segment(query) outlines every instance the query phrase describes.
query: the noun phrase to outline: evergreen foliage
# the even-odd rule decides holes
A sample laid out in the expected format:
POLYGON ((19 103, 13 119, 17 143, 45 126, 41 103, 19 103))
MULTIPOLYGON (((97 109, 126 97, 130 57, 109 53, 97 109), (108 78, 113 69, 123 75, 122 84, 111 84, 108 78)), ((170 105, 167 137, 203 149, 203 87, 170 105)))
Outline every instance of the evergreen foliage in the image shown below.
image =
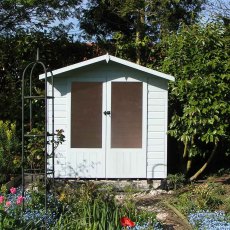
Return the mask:
POLYGON ((165 38, 165 43, 166 57, 163 63, 162 70, 175 76, 176 81, 170 85, 170 105, 172 116, 169 134, 174 137, 179 141, 183 143, 184 148, 182 153, 187 165, 186 172, 190 171, 192 162, 197 158, 206 160, 198 173, 189 179, 196 179, 199 174, 205 169, 212 159, 214 155, 218 152, 219 156, 224 153, 228 155, 229 151, 230 136, 229 135, 230 107, 229 103, 230 95, 229 87, 230 83, 229 46, 229 28, 219 23, 211 23, 203 26, 196 24, 192 26, 183 26, 179 32, 165 38))
POLYGON ((95 1, 89 1, 87 8, 82 11, 82 16, 80 19, 80 25, 86 34, 86 36, 95 38, 97 42, 103 43, 111 39, 115 42, 115 55, 146 65, 149 60, 149 56, 152 46, 162 38, 163 36, 171 31, 176 31, 182 22, 189 26, 197 20, 198 13, 201 11, 203 0, 182 1, 178 0, 171 1, 167 0, 158 1, 158 0, 151 1, 145 0, 138 1, 132 0, 127 0, 123 1, 117 0, 113 1, 107 0, 97 0, 95 1))

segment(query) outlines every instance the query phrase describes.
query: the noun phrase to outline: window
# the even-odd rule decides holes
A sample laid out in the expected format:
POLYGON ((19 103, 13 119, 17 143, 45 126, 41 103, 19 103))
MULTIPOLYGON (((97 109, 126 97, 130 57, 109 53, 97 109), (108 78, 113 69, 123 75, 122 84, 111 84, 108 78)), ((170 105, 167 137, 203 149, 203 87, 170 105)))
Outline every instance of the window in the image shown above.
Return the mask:
POLYGON ((102 148, 102 82, 72 82, 71 97, 71 148, 102 148))

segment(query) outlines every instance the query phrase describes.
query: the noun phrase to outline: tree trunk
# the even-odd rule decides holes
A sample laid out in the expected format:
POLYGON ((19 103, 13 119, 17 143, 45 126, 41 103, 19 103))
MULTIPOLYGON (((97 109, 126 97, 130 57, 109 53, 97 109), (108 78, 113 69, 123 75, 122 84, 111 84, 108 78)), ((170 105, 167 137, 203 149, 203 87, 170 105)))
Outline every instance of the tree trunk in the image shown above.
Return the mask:
POLYGON ((136 49, 136 62, 137 64, 141 64, 141 41, 143 37, 143 28, 145 21, 145 11, 140 10, 140 11, 137 12, 137 16, 136 29, 136 35, 135 39, 136 49))
POLYGON ((186 173, 188 173, 190 171, 192 164, 192 159, 190 157, 187 161, 186 173))
POLYGON ((187 148, 188 142, 186 138, 186 141, 184 143, 184 147, 183 158, 185 159, 187 155, 187 148))
POLYGON ((206 163, 191 177, 190 176, 190 181, 192 181, 196 179, 197 179, 198 175, 199 177, 200 175, 207 167, 213 158, 216 152, 217 147, 217 143, 215 143, 214 147, 211 154, 208 159, 206 163))
POLYGON ((138 19, 136 31, 136 37, 135 41, 136 47, 136 63, 139 64, 140 64, 141 55, 140 48, 140 44, 139 46, 140 40, 140 32, 139 19, 138 19))
POLYGON ((136 13, 138 14, 137 17, 136 33, 135 43, 136 45, 136 63, 139 64, 140 64, 141 56, 140 48, 141 32, 141 19, 140 12, 136 13))

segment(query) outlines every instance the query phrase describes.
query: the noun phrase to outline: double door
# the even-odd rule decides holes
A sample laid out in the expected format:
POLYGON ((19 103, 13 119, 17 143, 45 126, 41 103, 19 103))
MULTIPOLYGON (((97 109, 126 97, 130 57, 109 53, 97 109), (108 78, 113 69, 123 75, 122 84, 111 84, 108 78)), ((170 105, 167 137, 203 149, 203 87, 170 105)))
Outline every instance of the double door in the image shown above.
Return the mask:
POLYGON ((76 163, 75 168, 77 176, 87 178, 146 178, 146 96, 145 98, 146 87, 145 83, 134 79, 121 79, 113 80, 106 79, 103 81, 77 82, 72 82, 71 91, 71 154, 74 154, 76 163))

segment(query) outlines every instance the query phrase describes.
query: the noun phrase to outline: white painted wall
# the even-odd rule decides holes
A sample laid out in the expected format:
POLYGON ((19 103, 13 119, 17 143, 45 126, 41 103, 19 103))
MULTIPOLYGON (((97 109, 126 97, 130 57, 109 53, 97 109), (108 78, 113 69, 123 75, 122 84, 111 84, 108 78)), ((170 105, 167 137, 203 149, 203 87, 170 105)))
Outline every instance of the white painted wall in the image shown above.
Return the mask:
POLYGON ((166 131, 167 133, 168 103, 168 99, 167 80, 162 79, 158 78, 149 77, 148 84, 148 132, 147 137, 148 135, 147 144, 147 178, 167 178, 167 136, 166 131))
MULTIPOLYGON (((60 79, 54 79, 54 86, 55 84, 54 93, 54 115, 55 119, 54 124, 54 131, 56 132, 57 129, 63 129, 64 131, 63 135, 66 135, 66 131, 68 126, 67 123, 67 102, 66 98, 67 94, 67 87, 66 80, 62 78, 60 79)), ((59 145, 55 152, 55 157, 54 161, 55 169, 55 177, 65 177, 66 175, 66 164, 67 148, 67 144, 65 141, 63 144, 59 145)), ((48 100, 48 132, 52 133, 52 104, 51 100, 48 100)), ((48 82, 48 95, 52 95, 52 88, 50 84, 48 82)), ((51 146, 48 147, 48 152, 51 152, 51 146)), ((49 158, 49 163, 51 166, 52 162, 49 158)))

